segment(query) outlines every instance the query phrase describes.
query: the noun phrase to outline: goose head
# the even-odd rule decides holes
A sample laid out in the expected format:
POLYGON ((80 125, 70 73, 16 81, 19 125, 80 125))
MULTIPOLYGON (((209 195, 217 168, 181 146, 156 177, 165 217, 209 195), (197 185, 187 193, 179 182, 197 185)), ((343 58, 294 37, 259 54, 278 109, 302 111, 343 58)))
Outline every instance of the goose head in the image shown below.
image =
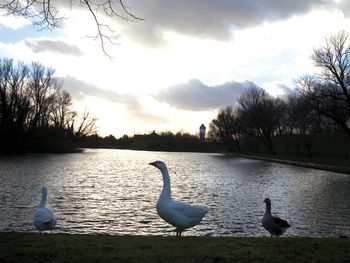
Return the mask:
POLYGON ((269 198, 265 198, 263 202, 267 204, 266 205, 272 206, 271 205, 271 200, 269 198))
POLYGON ((266 204, 266 210, 271 211, 271 200, 269 198, 265 198, 263 202, 266 204))
POLYGON ((157 168, 162 171, 163 170, 167 169, 166 164, 164 162, 160 161, 156 160, 158 161, 155 161, 148 164, 151 165, 157 168))

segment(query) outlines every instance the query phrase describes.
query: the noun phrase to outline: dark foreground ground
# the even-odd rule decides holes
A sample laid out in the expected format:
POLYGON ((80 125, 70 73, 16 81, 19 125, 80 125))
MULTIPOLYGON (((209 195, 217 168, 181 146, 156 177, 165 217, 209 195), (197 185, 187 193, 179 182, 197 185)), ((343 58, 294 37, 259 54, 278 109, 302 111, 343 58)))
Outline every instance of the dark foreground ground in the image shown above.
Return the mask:
POLYGON ((22 233, 0 233, 0 262, 80 262, 84 263, 95 262, 215 262, 350 262, 350 239, 338 238, 249 238, 225 237, 186 237, 178 238, 174 237, 142 236, 118 236, 100 235, 40 234, 22 233))

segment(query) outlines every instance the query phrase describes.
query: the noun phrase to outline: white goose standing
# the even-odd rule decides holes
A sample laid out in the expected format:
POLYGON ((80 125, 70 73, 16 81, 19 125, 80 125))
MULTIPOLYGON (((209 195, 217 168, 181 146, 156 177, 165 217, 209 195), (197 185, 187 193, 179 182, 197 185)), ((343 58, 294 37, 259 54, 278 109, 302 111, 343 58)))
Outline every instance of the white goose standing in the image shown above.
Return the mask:
POLYGON ((149 164, 156 167, 161 171, 163 179, 163 188, 161 193, 158 199, 156 207, 158 215, 167 222, 172 225, 176 227, 176 236, 181 236, 183 230, 194 226, 200 223, 204 216, 209 210, 205 207, 196 205, 192 205, 179 201, 172 199, 171 194, 170 179, 167 167, 165 163, 161 161, 150 162, 149 164))
POLYGON ((281 236, 286 230, 286 229, 290 227, 290 225, 287 221, 275 216, 272 216, 271 211, 271 201, 269 198, 265 198, 264 203, 265 201, 266 207, 265 213, 262 219, 262 224, 265 229, 271 234, 271 238, 273 236, 281 236))
POLYGON ((37 209, 33 216, 33 223, 35 227, 39 230, 39 232, 46 230, 50 230, 52 233, 52 229, 55 227, 56 223, 56 219, 53 211, 50 209, 46 207, 47 193, 48 191, 46 186, 42 186, 42 195, 41 200, 37 209))

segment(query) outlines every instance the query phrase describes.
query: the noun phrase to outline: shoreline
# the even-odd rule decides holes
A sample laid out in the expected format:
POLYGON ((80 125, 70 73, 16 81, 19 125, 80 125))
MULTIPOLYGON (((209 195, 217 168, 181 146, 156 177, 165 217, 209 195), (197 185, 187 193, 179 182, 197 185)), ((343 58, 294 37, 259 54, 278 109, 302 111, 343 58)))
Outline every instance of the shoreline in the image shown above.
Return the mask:
POLYGON ((306 162, 287 159, 283 159, 274 157, 261 156, 257 155, 252 155, 236 153, 222 153, 232 156, 247 158, 251 159, 255 159, 264 161, 273 162, 291 165, 309 168, 313 168, 313 169, 329 171, 333 172, 346 174, 350 174, 350 167, 322 164, 310 162, 306 162))

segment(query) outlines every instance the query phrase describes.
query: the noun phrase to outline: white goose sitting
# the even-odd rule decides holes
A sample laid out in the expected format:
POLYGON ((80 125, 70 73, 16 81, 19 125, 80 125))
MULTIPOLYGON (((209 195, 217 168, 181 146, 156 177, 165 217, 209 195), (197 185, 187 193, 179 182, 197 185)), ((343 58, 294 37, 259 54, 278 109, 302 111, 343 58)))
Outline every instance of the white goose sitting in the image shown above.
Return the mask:
POLYGON ((266 210, 264 215, 262 219, 262 224, 265 229, 271 234, 271 238, 273 236, 281 236, 286 230, 286 229, 290 227, 290 225, 287 221, 275 216, 272 216, 271 211, 271 201, 269 198, 265 198, 264 202, 266 203, 266 210))
POLYGON ((196 205, 192 205, 179 201, 172 199, 171 194, 170 179, 167 167, 165 163, 161 161, 150 162, 149 164, 156 167, 161 171, 163 179, 163 188, 161 193, 158 199, 156 207, 158 215, 167 222, 175 227, 176 227, 176 236, 181 236, 183 230, 194 226, 200 223, 205 214, 208 212, 208 209, 204 207, 196 205))
POLYGON ((55 227, 56 223, 56 219, 53 211, 50 209, 46 207, 47 193, 47 187, 43 186, 42 189, 42 195, 40 203, 36 211, 33 216, 33 223, 35 227, 39 230, 39 232, 46 230, 50 230, 52 233, 52 229, 55 227))

